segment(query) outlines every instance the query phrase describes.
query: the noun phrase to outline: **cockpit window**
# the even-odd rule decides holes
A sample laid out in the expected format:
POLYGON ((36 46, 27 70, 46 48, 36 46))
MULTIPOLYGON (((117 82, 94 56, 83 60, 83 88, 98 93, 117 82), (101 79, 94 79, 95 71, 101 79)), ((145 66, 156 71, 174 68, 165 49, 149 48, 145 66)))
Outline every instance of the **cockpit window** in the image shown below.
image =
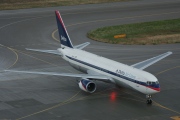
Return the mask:
POLYGON ((151 85, 151 81, 147 81, 147 84, 150 85, 151 85))
POLYGON ((158 80, 157 82, 156 80, 156 84, 159 84, 158 80))
POLYGON ((158 81, 154 82, 150 81, 147 81, 147 85, 155 85, 160 83, 158 81))
POLYGON ((150 85, 150 81, 147 81, 147 85, 150 85))

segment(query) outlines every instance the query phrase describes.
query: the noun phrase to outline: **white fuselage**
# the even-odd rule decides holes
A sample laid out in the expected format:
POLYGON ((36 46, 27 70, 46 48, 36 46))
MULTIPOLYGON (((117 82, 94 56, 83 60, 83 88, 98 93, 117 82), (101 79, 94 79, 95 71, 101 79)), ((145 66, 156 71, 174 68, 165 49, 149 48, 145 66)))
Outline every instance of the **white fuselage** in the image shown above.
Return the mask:
POLYGON ((91 70, 98 73, 99 74, 107 76, 113 79, 110 81, 120 86, 128 87, 136 90, 142 93, 147 94, 152 94, 156 93, 160 91, 160 88, 156 89, 153 89, 153 87, 147 85, 148 80, 149 81, 152 83, 157 83, 159 86, 157 78, 153 75, 145 71, 140 70, 135 68, 118 62, 105 58, 101 56, 96 55, 85 51, 77 49, 65 48, 59 48, 58 50, 61 52, 62 56, 62 58, 69 62, 70 64, 78 70, 82 71, 83 72, 87 72, 87 70, 91 70))

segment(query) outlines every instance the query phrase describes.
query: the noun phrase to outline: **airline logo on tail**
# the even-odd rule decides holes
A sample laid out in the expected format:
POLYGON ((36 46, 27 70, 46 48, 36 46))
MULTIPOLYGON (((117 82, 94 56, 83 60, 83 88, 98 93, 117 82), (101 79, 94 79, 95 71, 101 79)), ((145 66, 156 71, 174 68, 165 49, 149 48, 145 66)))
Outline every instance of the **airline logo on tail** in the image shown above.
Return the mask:
POLYGON ((55 11, 56 19, 58 27, 59 36, 61 44, 63 47, 73 48, 73 47, 72 43, 68 34, 65 26, 62 19, 60 14, 59 11, 55 11))
POLYGON ((63 36, 61 34, 61 40, 66 41, 68 40, 63 36))

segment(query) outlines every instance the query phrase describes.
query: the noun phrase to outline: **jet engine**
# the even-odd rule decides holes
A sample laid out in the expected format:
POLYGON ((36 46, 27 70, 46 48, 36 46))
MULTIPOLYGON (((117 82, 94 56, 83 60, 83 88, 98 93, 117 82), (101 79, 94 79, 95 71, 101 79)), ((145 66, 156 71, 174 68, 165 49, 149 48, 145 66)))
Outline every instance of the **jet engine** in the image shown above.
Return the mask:
POLYGON ((96 86, 95 83, 87 79, 83 79, 81 80, 80 80, 78 84, 79 84, 80 89, 86 92, 92 93, 96 90, 96 86))

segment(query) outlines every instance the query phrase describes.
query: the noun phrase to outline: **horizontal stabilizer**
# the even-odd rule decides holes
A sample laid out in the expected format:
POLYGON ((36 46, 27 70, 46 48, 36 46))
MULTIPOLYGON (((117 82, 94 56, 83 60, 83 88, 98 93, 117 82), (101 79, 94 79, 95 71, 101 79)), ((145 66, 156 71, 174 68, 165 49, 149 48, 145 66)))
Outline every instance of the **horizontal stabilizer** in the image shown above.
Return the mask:
POLYGON ((90 43, 91 42, 87 42, 83 43, 79 45, 74 46, 74 48, 78 49, 82 49, 89 45, 90 43))
POLYGON ((34 51, 39 52, 48 53, 57 55, 61 55, 61 53, 57 50, 44 50, 36 49, 32 49, 26 48, 26 50, 34 51))

